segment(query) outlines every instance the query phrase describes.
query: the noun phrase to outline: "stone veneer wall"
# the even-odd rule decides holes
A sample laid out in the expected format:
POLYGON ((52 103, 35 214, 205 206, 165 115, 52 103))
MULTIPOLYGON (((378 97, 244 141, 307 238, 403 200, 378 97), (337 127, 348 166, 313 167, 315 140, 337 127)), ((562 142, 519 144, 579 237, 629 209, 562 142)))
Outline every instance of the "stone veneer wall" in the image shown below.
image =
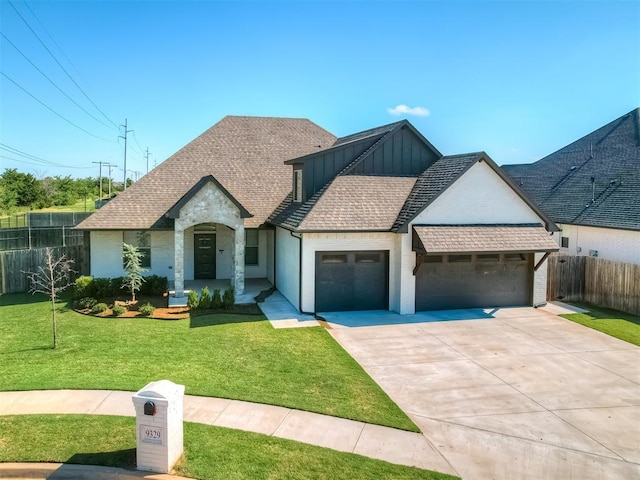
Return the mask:
POLYGON ((175 288, 176 296, 183 296, 184 286, 184 231, 188 228, 203 223, 217 223, 226 225, 235 231, 235 239, 233 247, 234 270, 231 282, 237 295, 244 292, 244 271, 245 237, 244 222, 240 215, 239 208, 216 186, 210 182, 198 192, 181 208, 179 218, 175 218, 175 288))

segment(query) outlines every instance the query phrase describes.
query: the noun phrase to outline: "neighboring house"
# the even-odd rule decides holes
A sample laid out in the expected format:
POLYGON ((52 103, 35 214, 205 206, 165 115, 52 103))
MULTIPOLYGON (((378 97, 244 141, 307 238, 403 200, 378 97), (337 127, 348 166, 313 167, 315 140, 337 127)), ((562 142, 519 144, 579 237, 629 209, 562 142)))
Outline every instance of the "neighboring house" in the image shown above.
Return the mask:
POLYGON ((502 166, 503 170, 539 205, 541 210, 563 230, 558 237, 560 252, 578 255, 590 255, 630 263, 640 264, 640 109, 636 109, 533 164, 502 166))
POLYGON ((293 119, 228 116, 172 156, 78 226, 91 232, 91 269, 93 276, 122 276, 122 240, 145 249, 150 273, 168 276, 174 282, 176 295, 182 295, 187 280, 213 278, 230 279, 237 292, 243 292, 245 278, 268 278, 299 311, 390 309, 402 313, 434 309, 544 304, 546 297, 546 256, 559 248, 551 235, 558 229, 484 153, 444 156, 405 120, 338 139, 306 119, 293 119))

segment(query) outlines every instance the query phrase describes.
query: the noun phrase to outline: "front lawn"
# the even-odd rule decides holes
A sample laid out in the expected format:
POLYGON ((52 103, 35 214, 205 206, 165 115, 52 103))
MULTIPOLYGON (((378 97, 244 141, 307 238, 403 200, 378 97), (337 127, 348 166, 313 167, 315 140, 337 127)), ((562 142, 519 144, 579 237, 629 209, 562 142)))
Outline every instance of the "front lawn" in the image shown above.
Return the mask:
POLYGON ((190 319, 169 321, 135 318, 99 318, 80 315, 60 303, 58 309, 58 349, 51 349, 52 342, 50 305, 44 296, 16 294, 0 296, 0 390, 97 389, 137 391, 150 381, 165 379, 185 385, 187 394, 228 398, 278 405, 414 431, 418 429, 351 357, 343 350, 323 328, 273 329, 267 320, 260 316, 226 314, 204 315, 190 319))
POLYGON ((576 302, 572 303, 588 311, 587 313, 563 314, 561 316, 575 322, 636 345, 640 347, 640 316, 625 313, 615 310, 584 303, 576 302))
MULTIPOLYGON (((198 479, 320 479, 331 478, 410 479, 453 480, 457 477, 416 468, 396 465, 365 457, 259 434, 185 422, 184 427, 185 460, 177 466, 177 474, 198 479)), ((130 417, 72 415, 25 415, 0 417, 0 462, 58 462, 135 468, 135 419, 130 417)))

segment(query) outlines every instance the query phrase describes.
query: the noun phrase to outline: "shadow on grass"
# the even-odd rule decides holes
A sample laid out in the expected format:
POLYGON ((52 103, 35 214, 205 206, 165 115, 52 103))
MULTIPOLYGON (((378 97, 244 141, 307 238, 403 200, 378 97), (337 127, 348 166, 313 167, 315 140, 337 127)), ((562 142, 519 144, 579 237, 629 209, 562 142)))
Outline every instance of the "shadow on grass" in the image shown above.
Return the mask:
POLYGON ((588 315, 591 316, 594 320, 605 319, 621 319, 640 326, 640 316, 635 315, 604 307, 602 307, 584 302, 570 302, 588 311, 588 315))
POLYGON ((4 294, 0 295, 0 306, 7 306, 29 304, 40 303, 45 302, 50 300, 46 295, 42 294, 16 293, 12 293, 10 294, 4 294))
POLYGON ((110 467, 114 467, 128 469, 135 469, 136 465, 136 449, 132 448, 107 452, 85 453, 77 453, 70 457, 55 473, 48 477, 49 479, 76 478, 73 474, 74 467, 68 464, 87 465, 94 465, 110 467))
POLYGON ((33 351, 41 351, 54 350, 52 344, 51 344, 47 346, 43 346, 28 348, 23 349, 8 351, 3 351, 5 352, 0 351, 0 355, 6 355, 16 353, 21 353, 33 351))
POLYGON ((231 312, 217 313, 203 313, 199 314, 192 314, 190 318, 190 328, 194 328, 230 324, 234 324, 258 322, 265 321, 264 315, 260 314, 235 313, 231 312))

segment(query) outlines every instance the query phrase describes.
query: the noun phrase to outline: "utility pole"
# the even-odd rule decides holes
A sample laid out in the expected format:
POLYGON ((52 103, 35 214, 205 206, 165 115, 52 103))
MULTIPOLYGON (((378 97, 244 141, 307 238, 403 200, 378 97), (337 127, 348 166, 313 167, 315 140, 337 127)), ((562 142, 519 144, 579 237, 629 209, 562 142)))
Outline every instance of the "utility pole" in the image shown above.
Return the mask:
MULTIPOLYGON (((99 164, 99 186, 100 190, 99 194, 99 198, 101 201, 103 197, 102 182, 102 167, 103 163, 102 161, 96 162, 94 160, 93 164, 99 164)), ((85 198, 85 205, 86 203, 86 196, 85 198)), ((86 204, 85 206, 85 212, 86 210, 86 204)))
POLYGON ((125 124, 119 126, 124 127, 124 136, 119 136, 119 138, 123 138, 124 140, 124 183, 123 190, 126 190, 127 184, 127 137, 128 133, 134 131, 132 130, 127 130, 127 120, 125 117, 125 124))
POLYGON ((146 160, 147 174, 149 171, 149 155, 150 155, 148 147, 147 146, 145 154, 146 160))
POLYGON ((115 166, 115 165, 108 163, 105 165, 108 166, 109 170, 109 175, 108 192, 108 196, 109 200, 111 198, 112 174, 112 170, 115 166))

